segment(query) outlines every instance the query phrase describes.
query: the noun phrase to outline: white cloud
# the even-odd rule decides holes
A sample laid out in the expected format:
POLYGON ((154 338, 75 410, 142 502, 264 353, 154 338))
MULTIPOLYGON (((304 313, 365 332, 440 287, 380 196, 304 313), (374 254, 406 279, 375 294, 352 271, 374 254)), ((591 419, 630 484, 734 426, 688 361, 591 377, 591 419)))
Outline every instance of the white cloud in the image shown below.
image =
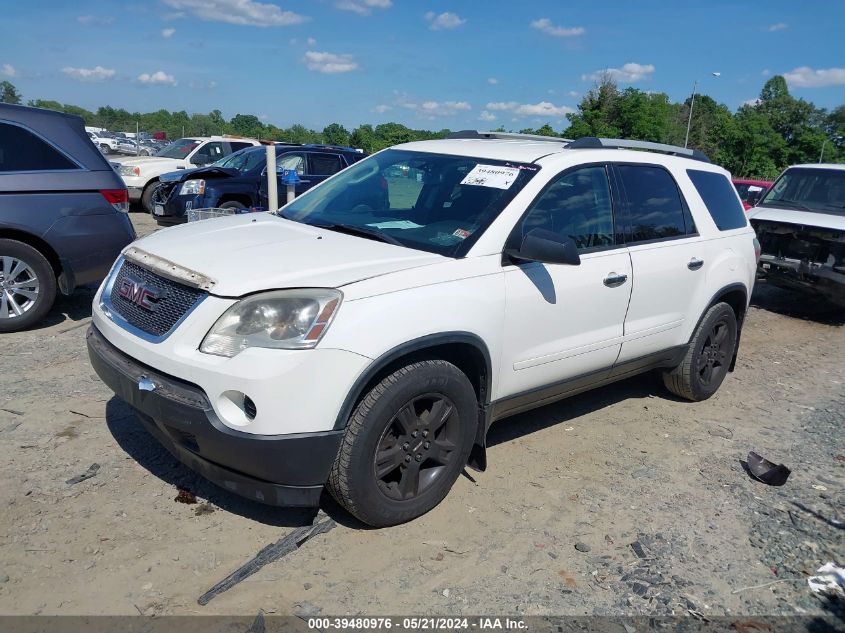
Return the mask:
POLYGON ((314 38, 313 37, 309 37, 307 40, 307 44, 309 47, 313 47, 314 46, 317 44, 317 40, 314 38))
POLYGON ((581 35, 585 33, 585 29, 582 27, 565 27, 554 25, 549 18, 541 18, 530 22, 531 27, 544 33, 556 37, 571 37, 581 35))
POLYGON ((783 75, 787 83, 791 87, 809 88, 841 85, 845 85, 845 68, 814 69, 805 66, 797 68, 783 75))
POLYGON ((112 69, 108 69, 98 65, 93 68, 82 68, 66 67, 62 69, 63 73, 74 80, 86 82, 98 82, 112 79, 116 75, 116 71, 112 69))
POLYGON ((773 32, 784 30, 788 28, 788 24, 781 22, 768 26, 768 31, 773 32))
POLYGON ((741 106, 749 106, 753 107, 759 105, 760 101, 758 98, 754 98, 742 102, 741 106))
POLYGON ((76 18, 77 22, 84 25, 96 25, 103 26, 112 24, 114 21, 114 17, 107 17, 91 15, 83 15, 76 18))
POLYGON ((456 115, 460 112, 471 110, 471 106, 468 102, 462 101, 444 101, 428 100, 418 103, 414 101, 409 101, 403 94, 398 103, 399 106, 415 111, 420 117, 431 120, 437 117, 450 116, 456 115))
POLYGON ((761 72, 761 75, 765 77, 770 75, 771 74, 769 69, 767 68, 761 72))
POLYGON ((11 77, 15 77, 18 73, 14 66, 5 62, 4 64, 0 65, 0 76, 11 77))
POLYGON ((425 14, 425 19, 430 23, 429 30, 449 30, 457 28, 467 22, 456 14, 449 12, 445 12, 438 15, 431 11, 430 11, 425 14))
POLYGON ((480 120, 488 122, 496 120, 497 116, 486 110, 483 110, 480 114, 479 118, 480 120))
POLYGON ((392 106, 384 104, 379 104, 372 110, 377 113, 382 114, 393 109, 392 106))
POLYGON ((570 98, 576 98, 580 96, 580 93, 576 91, 572 90, 567 93, 570 98))
POLYGON ((151 74, 147 73, 143 73, 137 77, 138 81, 145 84, 155 84, 176 86, 178 82, 176 80, 173 75, 168 74, 160 70, 151 74))
POLYGON ((284 11, 275 4, 257 2, 253 0, 162 0, 165 4, 175 9, 187 11, 204 21, 221 22, 238 25, 245 25, 262 27, 298 25, 311 18, 289 11, 284 11))
POLYGON ((175 28, 166 28, 161 31, 161 36, 166 39, 170 38, 175 34, 176 30, 175 28))
POLYGON ((598 81, 602 79, 604 75, 607 75, 613 80, 618 82, 631 83, 650 78, 653 74, 655 70, 654 64, 640 64, 631 62, 625 64, 620 68, 609 68, 597 71, 588 75, 582 75, 582 80, 586 81, 590 80, 594 81, 598 81))
POLYGON ((392 5, 392 0, 339 0, 335 4, 336 8, 341 10, 350 11, 362 15, 369 15, 373 9, 389 9, 392 5))
POLYGON ((519 116, 560 117, 576 111, 568 106, 556 106, 550 102, 544 101, 534 104, 523 104, 513 101, 507 102, 491 102, 486 105, 486 110, 503 111, 507 111, 519 116))
POLYGON ((499 80, 496 78, 492 77, 487 79, 487 83, 491 85, 495 85, 499 84, 499 80))
POLYGON ((346 54, 338 54, 327 52, 307 51, 304 57, 304 61, 309 70, 327 74, 334 74, 350 72, 358 69, 359 65, 354 59, 352 55, 346 54))

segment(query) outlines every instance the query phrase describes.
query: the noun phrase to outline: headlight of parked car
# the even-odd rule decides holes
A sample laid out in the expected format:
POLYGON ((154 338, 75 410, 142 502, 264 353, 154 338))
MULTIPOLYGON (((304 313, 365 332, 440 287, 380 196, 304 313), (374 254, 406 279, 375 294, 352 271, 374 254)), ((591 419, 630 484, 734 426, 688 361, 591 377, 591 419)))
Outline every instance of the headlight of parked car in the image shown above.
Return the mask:
POLYGON ((275 290, 246 298, 231 306, 218 320, 205 337, 200 347, 201 352, 228 357, 232 357, 249 347, 257 347, 281 349, 304 349, 313 348, 326 332, 342 300, 342 292, 332 289, 316 289, 275 290))
POLYGON ((140 176, 140 167, 128 165, 121 165, 119 169, 119 174, 122 176, 140 176))
POLYGON ((183 183, 179 191, 179 195, 203 195, 205 188, 205 180, 188 180, 183 183))

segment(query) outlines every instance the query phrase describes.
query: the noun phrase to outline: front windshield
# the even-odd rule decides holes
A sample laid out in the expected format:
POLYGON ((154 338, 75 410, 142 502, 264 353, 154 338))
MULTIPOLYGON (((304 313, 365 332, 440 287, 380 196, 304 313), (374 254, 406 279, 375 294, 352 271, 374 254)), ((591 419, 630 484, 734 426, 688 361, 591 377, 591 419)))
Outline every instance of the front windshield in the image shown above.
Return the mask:
POLYGON ((263 165, 266 159, 266 152, 264 148, 257 149, 251 148, 247 148, 224 157, 215 162, 211 166, 235 170, 241 173, 245 173, 263 165))
POLYGON ((187 139, 179 139, 155 154, 155 156, 176 159, 183 159, 195 149, 201 142, 197 140, 187 139))
POLYGON ((408 247, 452 257, 462 257, 502 210, 539 170, 538 165, 400 150, 386 150, 356 163, 318 187, 302 195, 279 211, 281 217, 318 226, 343 225, 381 234, 408 247))
POLYGON ((791 168, 784 172, 758 206, 771 207, 785 207, 841 215, 845 215, 845 170, 814 168, 791 168))

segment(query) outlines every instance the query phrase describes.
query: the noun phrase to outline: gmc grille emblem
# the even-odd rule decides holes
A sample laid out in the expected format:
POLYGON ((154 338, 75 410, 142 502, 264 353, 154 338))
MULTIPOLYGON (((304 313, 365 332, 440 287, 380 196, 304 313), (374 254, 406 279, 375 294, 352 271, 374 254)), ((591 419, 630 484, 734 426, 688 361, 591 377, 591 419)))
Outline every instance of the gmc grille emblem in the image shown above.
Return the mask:
POLYGON ((152 312, 156 310, 158 306, 158 301, 163 298, 161 290, 150 286, 145 285, 142 281, 130 277, 126 277, 121 280, 117 290, 119 296, 136 305, 148 311, 152 312))

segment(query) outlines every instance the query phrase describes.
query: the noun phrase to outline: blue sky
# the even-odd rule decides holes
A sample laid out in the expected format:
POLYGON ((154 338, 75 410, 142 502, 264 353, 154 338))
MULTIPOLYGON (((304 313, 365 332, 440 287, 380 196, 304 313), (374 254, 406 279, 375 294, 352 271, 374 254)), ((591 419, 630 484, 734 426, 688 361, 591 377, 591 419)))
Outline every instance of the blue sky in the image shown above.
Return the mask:
POLYGON ((134 111, 171 110, 254 114, 283 128, 297 122, 318 129, 335 120, 351 128, 360 123, 394 121, 428 129, 535 127, 548 121, 556 128, 566 127, 565 116, 591 86, 596 73, 609 68, 620 85, 667 93, 674 101, 688 97, 696 78, 702 91, 733 108, 756 97, 769 74, 785 74, 793 94, 829 108, 845 103, 845 48, 842 43, 845 3, 814 1, 684 1, 640 0, 499 2, 495 0, 414 2, 410 0, 164 0, 92 1, 33 0, 6 4, 0 23, 0 78, 14 82, 26 98, 52 99, 93 109, 106 104, 134 111))

